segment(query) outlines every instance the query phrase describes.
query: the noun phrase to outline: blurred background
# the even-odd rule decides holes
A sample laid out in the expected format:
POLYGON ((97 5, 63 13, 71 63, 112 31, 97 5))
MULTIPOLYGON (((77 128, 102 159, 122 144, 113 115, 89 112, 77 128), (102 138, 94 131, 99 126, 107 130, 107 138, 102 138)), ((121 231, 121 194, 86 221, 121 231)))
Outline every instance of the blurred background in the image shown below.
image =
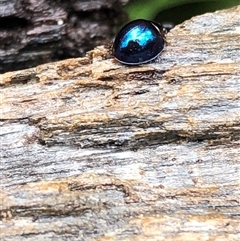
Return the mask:
POLYGON ((129 17, 129 21, 138 18, 142 18, 154 20, 158 22, 171 22, 176 25, 194 16, 202 14, 208 12, 214 12, 214 11, 232 7, 240 4, 240 0, 216 0, 214 1, 208 0, 151 0, 147 1, 145 0, 130 0, 128 4, 124 7, 129 17))

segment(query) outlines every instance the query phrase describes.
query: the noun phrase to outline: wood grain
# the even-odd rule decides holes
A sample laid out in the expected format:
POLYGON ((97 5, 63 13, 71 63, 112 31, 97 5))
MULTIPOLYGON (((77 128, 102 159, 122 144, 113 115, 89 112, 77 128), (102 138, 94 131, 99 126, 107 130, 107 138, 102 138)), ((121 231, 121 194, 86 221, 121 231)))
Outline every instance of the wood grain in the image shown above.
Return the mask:
POLYGON ((240 79, 240 19, 240 6, 231 9, 197 16, 174 28, 167 36, 167 46, 157 61, 137 67, 128 67, 120 64, 112 57, 108 48, 101 46, 89 52, 84 58, 70 59, 15 72, 9 72, 0 76, 1 92, 1 144, 2 148, 1 169, 1 227, 2 240, 187 240, 240 240, 240 79))

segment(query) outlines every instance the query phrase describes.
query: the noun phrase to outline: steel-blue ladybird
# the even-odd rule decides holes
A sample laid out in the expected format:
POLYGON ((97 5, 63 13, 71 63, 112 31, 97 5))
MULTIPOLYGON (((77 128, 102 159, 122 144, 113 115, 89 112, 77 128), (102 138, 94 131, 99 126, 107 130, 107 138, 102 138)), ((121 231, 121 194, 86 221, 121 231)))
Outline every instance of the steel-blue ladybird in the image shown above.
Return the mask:
POLYGON ((120 62, 127 65, 137 65, 149 62, 153 60, 161 53, 163 49, 165 44, 163 27, 159 24, 152 21, 142 19, 138 19, 130 22, 123 27, 119 32, 116 37, 113 44, 113 54, 116 59, 120 62))

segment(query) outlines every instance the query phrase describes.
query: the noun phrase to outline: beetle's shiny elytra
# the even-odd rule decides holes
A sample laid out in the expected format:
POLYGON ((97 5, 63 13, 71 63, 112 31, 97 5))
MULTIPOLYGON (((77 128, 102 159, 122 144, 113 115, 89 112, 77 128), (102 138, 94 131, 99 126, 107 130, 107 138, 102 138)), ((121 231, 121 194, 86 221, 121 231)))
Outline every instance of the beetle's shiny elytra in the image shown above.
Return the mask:
POLYGON ((118 61, 124 64, 131 65, 137 65, 141 64, 146 63, 156 58, 162 51, 164 47, 165 42, 164 38, 163 29, 161 25, 157 23, 150 21, 142 19, 138 19, 131 22, 125 25, 119 32, 115 39, 113 46, 113 54, 118 61))

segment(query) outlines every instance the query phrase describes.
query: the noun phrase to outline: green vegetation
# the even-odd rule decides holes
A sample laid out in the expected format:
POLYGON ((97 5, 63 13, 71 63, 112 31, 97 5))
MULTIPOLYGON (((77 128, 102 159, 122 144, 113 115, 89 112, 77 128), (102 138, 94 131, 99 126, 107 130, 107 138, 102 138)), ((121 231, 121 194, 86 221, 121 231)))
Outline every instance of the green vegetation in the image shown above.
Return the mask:
POLYGON ((125 9, 129 16, 129 20, 140 18, 149 19, 154 19, 160 22, 165 21, 170 21, 177 24, 196 15, 202 14, 206 12, 212 12, 218 10, 232 7, 240 4, 240 0, 228 0, 230 1, 222 0, 214 1, 208 0, 210 1, 204 0, 164 0, 131 0, 127 5, 125 9))

